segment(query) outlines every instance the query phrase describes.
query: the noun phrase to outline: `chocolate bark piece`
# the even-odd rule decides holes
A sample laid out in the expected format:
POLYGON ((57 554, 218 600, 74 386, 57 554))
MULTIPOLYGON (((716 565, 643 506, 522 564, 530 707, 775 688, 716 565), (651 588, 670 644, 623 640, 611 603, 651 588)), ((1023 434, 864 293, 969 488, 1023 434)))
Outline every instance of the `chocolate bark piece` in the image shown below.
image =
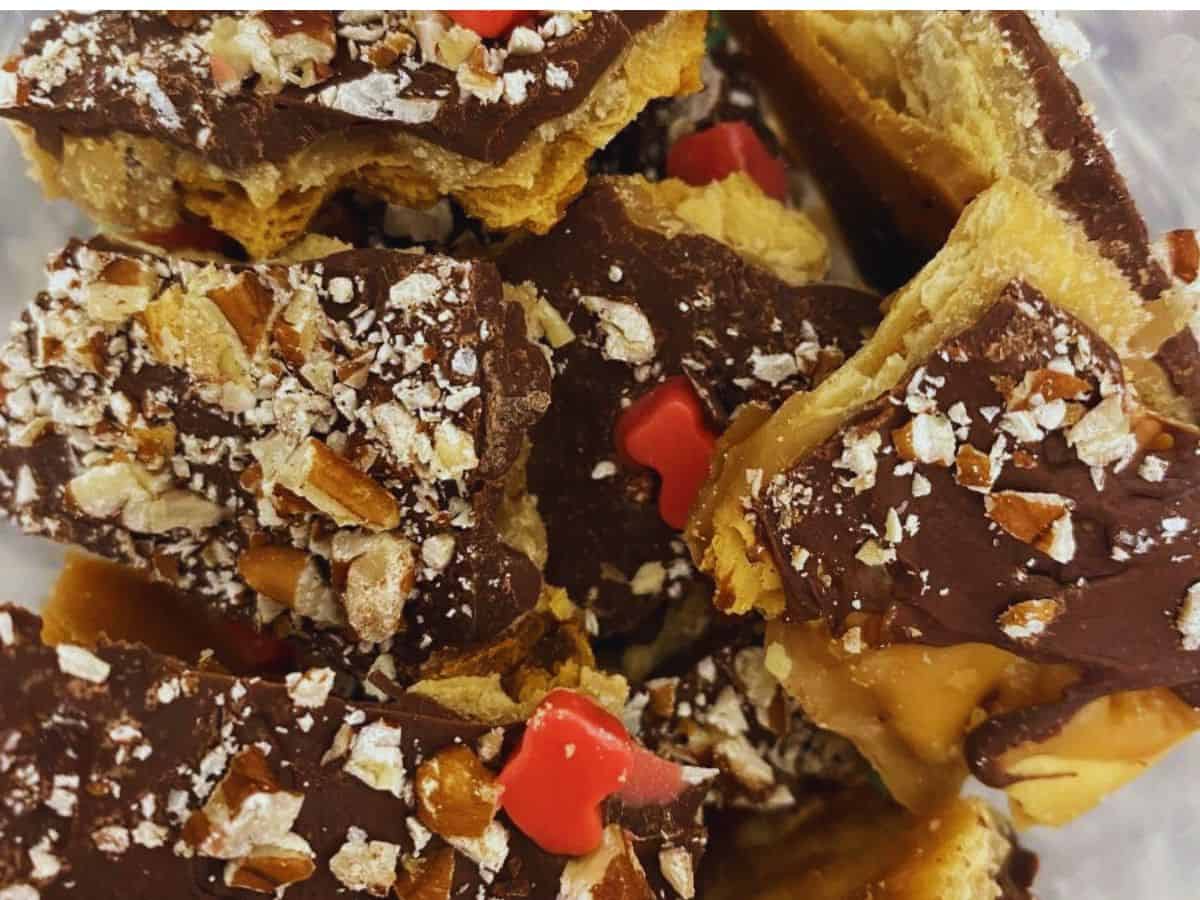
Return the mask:
POLYGON ((1044 36, 1024 12, 831 13, 810 11, 732 14, 730 25, 746 46, 748 59, 769 87, 793 148, 804 157, 825 187, 866 277, 883 290, 899 286, 940 248, 966 203, 1000 176, 1022 177, 1074 217, 1145 299, 1154 299, 1168 287, 1167 277, 1151 252, 1146 227, 1079 93, 1044 36))
MULTIPOLYGON (((548 236, 515 243, 497 262, 507 282, 531 284, 567 326, 571 340, 555 349, 551 410, 533 431, 528 481, 551 536, 546 578, 595 611, 602 636, 629 631, 652 615, 667 598, 681 598, 698 580, 678 533, 662 521, 657 506, 658 476, 618 458, 613 435, 621 410, 671 376, 686 375, 701 397, 714 430, 723 430, 733 409, 748 401, 772 406, 793 391, 809 388, 856 349, 877 316, 876 299, 863 291, 837 285, 792 283, 697 228, 665 225, 673 213, 653 186, 637 179, 598 179, 548 236), (623 348, 608 337, 612 327, 604 316, 614 310, 627 312, 647 350, 623 348)), ((666 191, 679 193, 679 203, 733 200, 738 189, 746 196, 745 217, 783 210, 741 178, 700 190, 665 181, 666 191)))
MULTIPOLYGON (((426 880, 424 897, 449 896, 449 886, 496 896, 556 897, 572 860, 541 851, 495 810, 494 776, 519 741, 522 723, 493 728, 456 717, 416 697, 385 706, 348 704, 329 694, 326 671, 298 672, 283 685, 192 670, 134 644, 101 645, 94 653, 72 645, 42 646, 36 616, 9 606, 0 611, 0 670, 11 689, 0 709, 8 764, 0 776, 0 829, 7 837, 0 858, 0 889, 34 889, 43 900, 78 895, 83 885, 93 898, 127 897, 131 879, 148 880, 162 895, 201 897, 270 893, 287 883, 287 897, 376 896, 426 880), (441 775, 447 792, 453 776, 483 799, 478 805, 440 794, 430 775, 441 775), (469 836, 485 828, 486 839, 469 836)), ((651 886, 666 890, 658 853, 672 847, 697 860, 704 844, 703 827, 695 823, 706 780, 702 776, 672 800, 651 810, 605 806, 606 822, 623 827, 651 886)))
MULTIPOLYGON (((1041 663, 1068 663, 1080 676, 1059 701, 1030 712, 1008 732, 1006 745, 1051 736, 1086 700, 1120 691, 1164 686, 1189 691, 1200 676, 1199 641, 1191 612, 1200 574, 1195 548, 1200 531, 1200 436, 1195 429, 1137 409, 1116 355, 1100 336, 1023 282, 1013 281, 975 324, 940 346, 892 390, 863 407, 813 450, 764 486, 754 506, 782 578, 790 621, 824 618, 850 654, 867 645, 915 642, 939 646, 987 643, 1041 663)), ((967 759, 985 779, 984 759, 972 753, 967 759)))
MULTIPOLYGON (((781 567, 793 565, 792 558, 778 560, 765 542, 751 490, 754 484, 767 485, 822 446, 871 399, 889 394, 948 342, 977 324, 1011 281, 1033 286, 1055 307, 1084 323, 1129 364, 1125 375, 1143 402, 1156 396, 1142 366, 1151 348, 1138 342, 1164 301, 1142 304, 1117 268, 1102 257, 1081 229, 1025 184, 1004 178, 969 205, 940 254, 888 302, 888 314, 863 349, 813 391, 793 396, 771 416, 741 414, 728 432, 707 491, 693 509, 687 537, 704 570, 715 575, 719 607, 735 613, 756 609, 780 618, 788 604, 781 567)), ((768 627, 768 641, 777 645, 774 673, 821 722, 849 737, 873 763, 896 798, 909 808, 925 812, 959 789, 971 751, 966 732, 984 718, 1030 707, 1063 710, 1064 689, 1080 675, 1074 663, 1041 663, 978 641, 945 646, 905 643, 876 648, 868 623, 851 622, 843 640, 833 640, 824 617, 790 624, 779 618, 768 627), (914 701, 913 697, 938 696, 937 706, 914 701)), ((1115 786, 1137 776, 1162 753, 1196 727, 1197 718, 1175 687, 1113 693, 1088 703, 1050 742, 1026 742, 1005 758, 1024 757, 1014 770, 1023 777, 1057 779, 1038 804, 1019 801, 1031 821, 1060 824, 1088 809, 1115 786), (1154 735, 1132 752, 1105 743, 1111 733, 1154 735), (1081 746, 1095 747, 1096 763, 1076 765, 1066 761, 1081 746)), ((868 443, 846 456, 838 477, 866 480, 875 453, 868 443)), ((880 554, 866 557, 887 561, 886 535, 861 534, 847 553, 852 560, 868 537, 878 537, 880 554)), ((926 421, 918 434, 927 448, 939 430, 926 421)), ((1020 729, 1008 729, 1008 738, 1020 737, 1020 729)))
MULTIPOLYGON (((785 606, 778 573, 759 542, 750 493, 753 484, 766 484, 825 440, 866 400, 894 389, 905 371, 918 367, 940 344, 977 321, 1007 283, 1018 279, 1036 287, 1052 303, 1094 328, 1116 352, 1142 362, 1134 348, 1138 336, 1152 321, 1151 304, 1140 304, 1120 272, 1103 258, 1079 227, 1022 182, 1004 178, 974 201, 964 213, 946 245, 912 282, 890 297, 887 316, 860 351, 812 392, 793 395, 770 417, 751 409, 739 416, 724 438, 708 485, 693 508, 687 534, 695 558, 717 581, 719 607, 738 614, 756 607, 775 617, 785 606)), ((1148 383, 1137 368, 1129 370, 1134 384, 1144 398, 1148 383)))
POLYGON ((814 792, 859 784, 867 778, 870 769, 850 742, 813 724, 766 667, 760 631, 743 621, 724 644, 697 660, 679 674, 651 678, 631 697, 626 709, 626 722, 642 741, 667 758, 720 770, 707 801, 710 806, 776 812, 791 809, 807 801, 814 792))
POLYGON ((506 37, 484 40, 437 12, 276 12, 264 13, 120 13, 62 14, 38 21, 18 56, 4 66, 0 113, 28 129, 27 147, 48 189, 68 194, 106 224, 136 233, 171 227, 187 209, 236 238, 255 256, 266 256, 300 234, 325 197, 348 184, 427 205, 452 192, 492 227, 550 227, 564 202, 581 187, 585 160, 652 98, 690 87, 701 52, 705 13, 537 13, 506 37), (85 184, 76 155, 89 154, 96 172, 113 168, 113 185, 85 184), (134 183, 155 197, 154 209, 136 209, 134 183), (121 171, 112 157, 125 157, 138 175, 121 171))
POLYGON ((5 406, 0 502, 22 528, 152 572, 222 614, 265 623, 289 609, 329 640, 391 642, 398 660, 414 664, 445 648, 466 648, 490 641, 535 607, 541 584, 535 565, 502 542, 498 521, 507 478, 528 428, 548 403, 548 370, 539 350, 526 339, 521 309, 502 298, 500 281, 491 265, 378 250, 345 252, 303 263, 254 267, 169 260, 97 239, 69 244, 49 265, 48 289, 28 308, 3 351, 5 406))

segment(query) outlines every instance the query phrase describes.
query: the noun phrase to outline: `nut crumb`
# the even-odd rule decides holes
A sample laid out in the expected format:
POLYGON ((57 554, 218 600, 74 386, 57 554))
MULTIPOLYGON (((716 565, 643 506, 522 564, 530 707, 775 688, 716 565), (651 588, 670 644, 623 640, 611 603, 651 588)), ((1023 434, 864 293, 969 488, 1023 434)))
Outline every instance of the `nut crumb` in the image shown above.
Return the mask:
POLYGON ((323 706, 328 698, 334 683, 335 672, 329 668, 314 668, 302 673, 296 672, 290 673, 285 677, 288 695, 296 706, 313 708, 323 706))
POLYGON ((100 685, 105 682, 109 676, 111 669, 110 665, 85 648, 69 644, 59 644, 56 648, 59 669, 65 674, 100 685))
POLYGON ((1184 650, 1189 651, 1200 650, 1200 580, 1189 587, 1176 618, 1176 625, 1181 635, 1181 642, 1184 650))

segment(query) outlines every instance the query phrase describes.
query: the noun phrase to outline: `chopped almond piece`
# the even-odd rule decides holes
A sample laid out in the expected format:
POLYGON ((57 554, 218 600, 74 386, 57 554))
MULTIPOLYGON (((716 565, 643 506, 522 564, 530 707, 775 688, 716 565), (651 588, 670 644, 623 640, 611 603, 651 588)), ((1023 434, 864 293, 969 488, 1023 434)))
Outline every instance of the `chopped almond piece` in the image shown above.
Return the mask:
POLYGON ((214 288, 207 295, 224 315, 240 339, 247 353, 253 356, 261 345, 274 304, 272 292, 252 273, 242 273, 231 283, 214 288))
POLYGON ((998 617, 997 622, 1004 634, 1013 640, 1035 643, 1064 610, 1062 602, 1053 598, 1022 600, 1010 606, 998 617))
POLYGON ((1060 399, 1068 401, 1079 400, 1091 390, 1091 385, 1085 380, 1068 373, 1046 368, 1027 372, 1021 385, 1014 390, 1010 396, 1007 405, 1009 410, 1020 410, 1044 403, 1048 404, 1060 399), (1041 400, 1037 403, 1033 402, 1035 397, 1041 400))
POLYGON ((246 549, 238 558, 238 572, 251 588, 272 600, 290 607, 294 603, 300 578, 310 559, 306 552, 290 546, 263 545, 246 549))
POLYGON ((224 778, 210 796, 204 808, 193 813, 184 826, 182 840, 199 854, 220 859, 234 859, 248 856, 255 847, 284 842, 299 814, 305 795, 280 789, 261 750, 252 746, 234 757, 224 778))
POLYGON ((227 864, 224 879, 227 886, 267 894, 281 893, 287 886, 306 880, 312 876, 316 870, 311 847, 298 835, 290 834, 278 844, 256 846, 248 855, 227 864))
POLYGON ((995 469, 992 458, 969 444, 964 444, 959 448, 956 458, 956 471, 955 476, 957 483, 972 490, 986 493, 990 490, 999 473, 995 469))
POLYGON ((1057 494, 1011 491, 1004 491, 985 497, 987 515, 1006 532, 1015 538, 1038 548, 1057 561, 1065 563, 1074 558, 1075 546, 1069 500, 1057 494))
POLYGON ((144 310, 159 288, 161 279, 151 268, 133 259, 119 257, 106 264, 95 281, 87 285, 84 290, 84 302, 89 316, 98 321, 111 325, 120 324, 133 315, 144 310))
MULTIPOLYGON (((391 534, 376 534, 356 543, 356 551, 346 571, 344 603, 350 624, 362 640, 380 642, 394 635, 404 627, 403 610, 414 584, 416 575, 415 548, 411 541, 391 534)), ((340 548, 335 544, 335 560, 341 557, 340 548)))
POLYGON ((132 435, 136 443, 136 459, 148 467, 157 469, 166 464, 175 453, 176 439, 176 428, 172 423, 157 426, 133 429, 132 435))
POLYGON ((395 893, 406 900, 449 900, 455 869, 455 851, 449 847, 444 847, 431 855, 405 861, 405 870, 400 876, 395 885, 395 893))
POLYGON ((616 897, 625 900, 652 900, 654 895, 628 837, 620 825, 613 824, 604 829, 602 844, 588 855, 570 860, 562 873, 559 896, 576 900, 609 900, 616 897))
POLYGON ((939 414, 920 413, 902 427, 892 432, 892 438, 899 456, 904 460, 948 466, 954 463, 956 441, 952 423, 945 417, 939 414))
POLYGON ((426 827, 444 837, 461 837, 474 838, 482 836, 495 817, 501 792, 492 773, 482 765, 475 753, 465 746, 454 746, 425 762, 417 769, 416 784, 419 818, 426 827))

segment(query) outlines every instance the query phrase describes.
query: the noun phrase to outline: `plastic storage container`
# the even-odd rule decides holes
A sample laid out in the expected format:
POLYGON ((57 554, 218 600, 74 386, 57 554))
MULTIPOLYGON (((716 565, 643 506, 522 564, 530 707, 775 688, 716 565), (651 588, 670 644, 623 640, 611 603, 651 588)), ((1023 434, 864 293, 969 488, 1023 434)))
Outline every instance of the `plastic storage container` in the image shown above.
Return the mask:
MULTIPOLYGON (((1092 55, 1070 72, 1091 103, 1153 234, 1176 227, 1200 226, 1200 180, 1193 175, 1200 139, 1200 12, 1080 12, 1063 14, 1080 26, 1092 45, 1092 55)), ((1200 846, 1200 736, 1196 736, 1141 778, 1109 797, 1102 805, 1064 829, 1032 829, 1022 837, 1043 859, 1036 892, 1044 900, 1194 900, 1200 893, 1194 861, 1200 846)), ((4 273, 0 317, 10 321, 42 286, 42 260, 72 235, 87 235, 94 229, 73 207, 62 201, 46 203, 35 186, 24 177, 24 163, 13 140, 0 135, 0 261, 4 273)), ((6 578, 3 599, 37 606, 57 572, 63 551, 41 539, 25 537, 8 524, 0 526, 0 570, 6 578)), ((15 50, 34 13, 0 13, 0 59, 15 50)))

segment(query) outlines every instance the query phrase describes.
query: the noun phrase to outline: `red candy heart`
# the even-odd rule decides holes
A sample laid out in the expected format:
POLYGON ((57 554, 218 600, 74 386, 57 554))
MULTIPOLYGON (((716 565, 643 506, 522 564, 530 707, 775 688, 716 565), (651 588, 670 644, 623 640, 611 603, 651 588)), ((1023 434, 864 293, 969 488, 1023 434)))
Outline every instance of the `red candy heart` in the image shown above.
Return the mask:
POLYGON ((716 439, 705 425, 704 411, 694 388, 685 376, 677 376, 666 381, 636 401, 621 414, 616 427, 617 450, 624 458, 656 470, 662 478, 658 504, 662 520, 679 531, 685 527, 690 508, 707 475, 716 439))
POLYGON ((568 690, 552 690, 530 719, 520 745, 497 778, 504 789, 500 802, 516 826, 548 852, 582 856, 599 845, 602 835, 601 802, 620 788, 632 766, 632 744, 620 721, 591 701, 568 690))
POLYGON ((660 759, 634 743, 619 720, 588 698, 563 688, 550 691, 528 722, 522 741, 497 778, 504 789, 500 804, 516 826, 547 852, 577 856, 586 855, 601 843, 603 827, 601 803, 615 793, 631 805, 670 802, 684 786, 680 766, 660 759))
POLYGON ((528 11, 505 11, 464 10, 445 12, 456 24, 473 31, 485 38, 499 37, 513 28, 529 15, 528 11))
POLYGON ((751 126, 743 121, 721 123, 678 139, 669 151, 667 161, 667 173, 690 184, 701 185, 720 180, 737 171, 745 171, 767 195, 783 201, 788 193, 786 166, 782 159, 771 154, 751 126))

